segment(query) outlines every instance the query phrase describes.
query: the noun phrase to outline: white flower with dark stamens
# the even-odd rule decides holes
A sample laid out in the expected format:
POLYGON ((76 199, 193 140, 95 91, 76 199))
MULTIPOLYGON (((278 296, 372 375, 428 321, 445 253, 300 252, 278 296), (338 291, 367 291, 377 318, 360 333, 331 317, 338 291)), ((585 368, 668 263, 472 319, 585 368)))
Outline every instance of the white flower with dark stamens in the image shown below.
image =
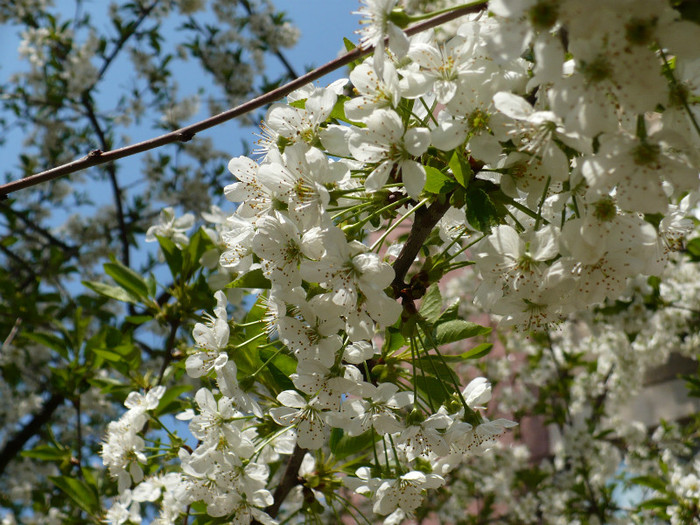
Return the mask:
POLYGON ((426 128, 410 128, 406 130, 400 116, 392 110, 376 110, 367 120, 367 127, 356 130, 350 136, 349 148, 354 158, 362 162, 376 165, 365 181, 365 186, 368 192, 376 192, 384 186, 392 173, 400 175, 407 193, 416 200, 423 189, 426 179, 425 168, 413 158, 422 156, 430 144, 430 131, 426 128))
POLYGON ((284 406, 272 408, 270 414, 274 421, 283 426, 292 426, 296 428, 297 434, 297 442, 299 447, 314 450, 319 449, 325 442, 329 429, 315 399, 307 402, 299 393, 293 390, 287 390, 282 392, 277 396, 277 400, 284 406))

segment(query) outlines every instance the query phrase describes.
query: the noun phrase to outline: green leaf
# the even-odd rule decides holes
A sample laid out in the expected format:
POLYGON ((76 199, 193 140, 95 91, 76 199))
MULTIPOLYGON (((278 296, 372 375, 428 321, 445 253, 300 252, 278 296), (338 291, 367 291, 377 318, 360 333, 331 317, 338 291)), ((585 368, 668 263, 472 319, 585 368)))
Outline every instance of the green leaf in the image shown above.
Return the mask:
POLYGON ((129 316, 125 317, 125 321, 131 324, 138 325, 154 320, 153 316, 145 315, 137 315, 135 316, 129 316))
POLYGON ((492 343, 483 343, 478 345, 470 350, 459 355, 458 357, 463 360, 468 359, 478 359, 487 355, 492 351, 493 345, 492 343))
POLYGON ((158 417, 164 414, 180 411, 181 406, 181 402, 178 401, 178 396, 193 389, 193 385, 181 385, 168 388, 160 400, 158 406, 154 411, 154 415, 158 417))
POLYGON ((427 290, 421 301, 419 312, 428 322, 433 323, 440 317, 442 306, 442 297, 437 283, 430 285, 427 290))
MULTIPOLYGON (((443 404, 448 398, 441 380, 431 376, 416 375, 415 380, 417 388, 424 393, 426 397, 430 397, 435 404, 443 404)), ((447 391, 454 387, 447 384, 447 391)))
POLYGON ((297 365, 297 361, 289 355, 279 352, 273 359, 273 355, 278 351, 270 348, 265 348, 260 350, 260 359, 264 362, 269 361, 282 372, 288 375, 288 376, 296 372, 297 365))
POLYGON ((431 166, 424 166, 426 173, 426 183, 424 189, 426 191, 433 194, 448 193, 454 186, 454 182, 449 177, 445 175, 439 170, 431 166))
POLYGON ((666 483, 661 479, 657 477, 651 476, 640 476, 629 479, 631 480, 628 480, 632 483, 650 488, 664 494, 668 494, 666 483))
POLYGON ((456 149, 449 162, 449 166, 456 180, 462 187, 466 188, 473 173, 471 167, 465 158, 456 149))
POLYGON ((498 210, 485 191, 479 188, 474 188, 470 187, 466 195, 466 215, 469 223, 480 231, 485 233, 489 232, 492 226, 498 224, 499 218, 498 210))
POLYGON ((46 347, 56 351, 65 359, 69 359, 69 349, 65 340, 52 334, 33 332, 28 332, 23 334, 23 338, 31 340, 46 347))
POLYGON ((201 227, 190 239, 188 246, 182 251, 183 259, 183 273, 188 280, 201 266, 200 260, 206 251, 213 247, 213 244, 211 240, 201 227))
POLYGON ((673 500, 670 498, 651 498, 644 501, 637 506, 638 509, 646 509, 650 510, 659 509, 665 511, 665 509, 673 504, 673 500))
POLYGON ((426 373, 437 377, 447 381, 454 382, 459 380, 454 371, 442 361, 439 355, 429 354, 431 355, 425 355, 413 360, 413 364, 421 369, 426 373))
POLYGON ((50 476, 49 480, 72 499, 82 509, 92 516, 96 516, 100 510, 100 505, 97 493, 94 489, 82 481, 76 479, 63 476, 50 476))
POLYGON ((392 328, 387 329, 384 342, 383 353, 386 355, 391 354, 406 345, 406 341, 402 334, 396 329, 392 327, 392 328))
POLYGON ((88 288, 101 295, 124 302, 135 304, 139 302, 137 297, 134 296, 123 288, 93 281, 82 281, 82 284, 88 288))
POLYGON ((334 428, 331 432, 329 443, 330 450, 338 460, 342 460, 351 455, 368 450, 373 444, 373 440, 380 438, 375 433, 374 437, 371 429, 357 436, 350 436, 339 428, 334 428))
POLYGON ((92 352, 101 357, 106 361, 115 362, 122 362, 123 356, 118 353, 109 350, 97 348, 93 348, 92 352))
POLYGON ((149 294, 148 286, 145 280, 136 272, 119 262, 115 261, 103 265, 106 274, 113 278, 116 283, 126 290, 132 295, 143 299, 147 298, 149 294))
POLYGON ((439 345, 443 345, 480 335, 485 335, 491 333, 491 328, 482 326, 475 323, 460 319, 456 319, 436 325, 436 340, 439 345))
POLYGON ((357 46, 351 41, 347 38, 343 37, 344 46, 347 52, 354 50, 357 46))
POLYGON ((35 459, 42 461, 62 461, 70 457, 71 453, 69 449, 60 449, 50 445, 40 445, 30 450, 25 450, 20 453, 24 457, 35 459))
POLYGON ((261 269, 257 269, 246 273, 227 285, 226 288, 250 288, 271 289, 271 282, 264 275, 261 269))
POLYGON ((173 241, 166 237, 156 236, 167 264, 171 272, 171 274, 176 281, 182 270, 183 264, 183 258, 180 249, 175 245, 173 241))

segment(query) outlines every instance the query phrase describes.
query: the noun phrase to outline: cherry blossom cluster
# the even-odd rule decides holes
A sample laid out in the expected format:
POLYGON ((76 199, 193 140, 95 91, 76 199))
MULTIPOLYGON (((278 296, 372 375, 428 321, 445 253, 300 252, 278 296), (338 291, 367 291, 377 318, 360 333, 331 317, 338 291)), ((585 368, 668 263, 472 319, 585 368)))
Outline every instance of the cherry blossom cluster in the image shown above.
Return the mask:
MULTIPOLYGON (((373 511, 395 524, 414 514, 426 490, 444 486, 448 474, 474 453, 481 453, 513 422, 501 418, 490 421, 479 413, 491 396, 490 382, 481 377, 458 389, 441 377, 437 383, 451 394, 438 403, 417 384, 422 361, 442 355, 416 306, 420 278, 439 280, 447 269, 472 264, 482 280, 473 297, 477 307, 522 330, 542 330, 574 313, 621 297, 633 277, 661 274, 671 252, 681 249, 693 223, 686 217, 697 201, 700 135, 692 97, 696 97, 699 29, 664 2, 518 1, 492 1, 483 12, 464 18, 455 35, 443 40, 428 32, 407 39, 394 0, 367 0, 360 12, 366 17, 361 44, 377 46, 374 55, 352 69, 349 77, 325 88, 308 85, 269 109, 262 127, 258 161, 239 156, 228 163, 235 181, 223 190, 237 208, 211 231, 221 249, 219 266, 235 288, 248 280, 263 289, 255 304, 266 312, 254 337, 294 363, 287 387, 281 391, 238 373, 247 343, 233 342, 225 291, 216 292, 217 308, 193 329, 196 347, 185 361, 190 378, 216 382, 198 389, 192 411, 182 414, 198 444, 193 451, 180 449, 180 476, 165 489, 182 508, 203 502, 207 515, 273 524, 272 464, 300 449, 322 452, 337 429, 349 437, 367 436, 369 465, 333 478, 344 487, 370 497, 373 511), (412 284, 398 283, 390 260, 401 261, 407 242, 384 249, 390 231, 440 204, 449 204, 439 218, 439 240, 427 241, 415 262, 412 284), (410 354, 391 374, 388 362, 410 354), (393 348, 391 333, 401 333, 403 341, 393 348)), ((111 431, 104 459, 122 471, 127 465, 111 431)), ((309 455, 304 472, 310 477, 327 467, 309 455)), ((169 213, 160 233, 183 234, 169 213)), ((567 437, 582 446, 581 434, 573 432, 567 437)), ((122 490, 131 480, 118 470, 122 490)), ((319 503, 331 495, 316 487, 319 503)), ((138 442, 129 447, 139 460, 138 442)))

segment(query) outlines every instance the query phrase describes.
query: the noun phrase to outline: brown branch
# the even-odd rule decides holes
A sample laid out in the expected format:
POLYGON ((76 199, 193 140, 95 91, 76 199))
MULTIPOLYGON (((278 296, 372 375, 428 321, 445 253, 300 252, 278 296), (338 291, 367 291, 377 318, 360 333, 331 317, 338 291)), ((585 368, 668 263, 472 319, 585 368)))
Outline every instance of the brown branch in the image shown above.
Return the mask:
MULTIPOLYGON (((285 96, 295 90, 371 53, 373 48, 363 49, 357 48, 270 92, 257 97, 241 105, 196 123, 148 140, 110 151, 92 150, 86 156, 71 162, 28 177, 5 184, 0 186, 0 198, 18 190, 26 188, 98 165, 99 165, 176 142, 186 142, 192 139, 197 133, 216 126, 264 106, 285 96)), ((437 16, 406 29, 405 33, 410 36, 440 25, 454 19, 483 9, 484 4, 469 7, 465 7, 437 16)))
POLYGON ((59 248, 68 254, 73 255, 77 254, 79 248, 75 246, 71 246, 65 243, 56 237, 29 217, 27 211, 19 211, 4 203, 0 202, 0 209, 12 214, 17 217, 29 227, 45 238, 50 244, 59 248))
POLYGON ((38 413, 9 441, 5 445, 0 454, 0 476, 10 462, 23 448, 27 442, 35 435, 40 432, 41 428, 49 421, 55 411, 64 402, 64 397, 55 393, 46 402, 39 413, 38 413))
POLYGON ((290 458, 282 478, 274 493, 274 503, 265 509, 268 514, 273 518, 277 516, 283 501, 292 489, 292 488, 300 483, 298 475, 298 472, 306 452, 306 450, 296 445, 292 455, 290 458))
POLYGON ((407 239, 397 258, 392 265, 396 276, 391 284, 397 298, 398 298, 405 286, 404 279, 425 241, 437 223, 448 210, 450 207, 449 199, 450 195, 441 195, 440 198, 427 208, 422 208, 416 211, 415 218, 407 239))

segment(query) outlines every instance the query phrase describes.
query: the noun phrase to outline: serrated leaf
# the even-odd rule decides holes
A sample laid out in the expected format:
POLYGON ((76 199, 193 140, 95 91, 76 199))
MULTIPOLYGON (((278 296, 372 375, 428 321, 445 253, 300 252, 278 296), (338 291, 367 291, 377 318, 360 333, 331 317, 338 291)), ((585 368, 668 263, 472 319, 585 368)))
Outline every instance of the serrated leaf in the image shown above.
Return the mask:
POLYGON ((271 281, 265 277, 261 269, 257 269, 246 273, 227 285, 226 288, 249 288, 270 289, 271 287, 271 281))
POLYGON ((50 476, 49 480, 72 499, 77 505, 91 515, 96 516, 100 510, 100 504, 97 494, 92 488, 82 481, 74 478, 70 478, 63 476, 50 476))
POLYGON ((119 262, 115 262, 105 263, 103 266, 105 273, 114 279, 115 282, 134 296, 141 298, 147 298, 149 294, 148 287, 145 280, 136 272, 119 262))
POLYGON ((431 166, 424 166, 426 173, 426 182, 424 188, 425 191, 435 194, 448 193, 454 186, 454 181, 444 174, 439 170, 431 166))
POLYGON ((460 319, 455 319, 440 324, 435 328, 436 336, 436 342, 440 345, 444 345, 480 335, 485 335, 491 333, 491 328, 482 326, 475 323, 460 319))
POLYGON ((421 301, 419 312, 428 322, 433 323, 440 317, 442 308, 442 296, 437 283, 436 283, 429 286, 421 301))
POLYGON ((116 286, 108 285, 104 283, 87 281, 82 281, 82 284, 93 291, 99 294, 123 302, 135 304, 139 303, 138 298, 133 295, 123 288, 116 286))

